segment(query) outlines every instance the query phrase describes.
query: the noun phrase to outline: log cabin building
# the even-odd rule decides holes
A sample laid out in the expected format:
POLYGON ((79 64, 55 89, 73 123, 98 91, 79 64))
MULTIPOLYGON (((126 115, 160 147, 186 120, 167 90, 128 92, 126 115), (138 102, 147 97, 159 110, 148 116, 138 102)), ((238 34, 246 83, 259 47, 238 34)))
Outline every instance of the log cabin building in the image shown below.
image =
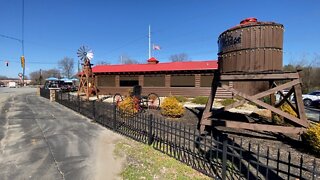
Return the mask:
MULTIPOLYGON (((110 65, 98 65, 93 67, 92 69, 95 76, 96 85, 99 91, 99 95, 105 95, 119 93, 123 95, 127 94, 129 89, 136 85, 142 86, 142 95, 147 95, 150 93, 155 93, 161 96, 169 96, 169 95, 190 97, 203 96, 209 96, 210 94, 212 81, 214 72, 218 69, 217 60, 180 62, 171 62, 159 63, 159 61, 153 57, 151 57, 146 64, 132 64, 110 65)), ((232 97, 232 94, 222 89, 218 89, 216 97, 221 98, 228 98, 232 97)), ((231 82, 228 86, 232 86, 231 82)))

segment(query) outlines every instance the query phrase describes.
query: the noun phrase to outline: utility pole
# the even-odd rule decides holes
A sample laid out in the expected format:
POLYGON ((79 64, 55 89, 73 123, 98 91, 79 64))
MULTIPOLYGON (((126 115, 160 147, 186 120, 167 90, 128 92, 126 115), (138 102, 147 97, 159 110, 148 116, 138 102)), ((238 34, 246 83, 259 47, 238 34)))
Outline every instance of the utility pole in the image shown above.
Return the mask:
POLYGON ((42 70, 40 68, 39 77, 39 85, 41 85, 42 79, 42 70))
POLYGON ((77 62, 78 66, 78 76, 80 72, 80 62, 78 58, 78 64, 77 62))
MULTIPOLYGON (((24 58, 24 0, 22 0, 22 41, 21 39, 22 47, 22 55, 24 58)), ((25 61, 24 64, 22 68, 23 68, 22 81, 22 86, 24 86, 25 72, 25 61)))

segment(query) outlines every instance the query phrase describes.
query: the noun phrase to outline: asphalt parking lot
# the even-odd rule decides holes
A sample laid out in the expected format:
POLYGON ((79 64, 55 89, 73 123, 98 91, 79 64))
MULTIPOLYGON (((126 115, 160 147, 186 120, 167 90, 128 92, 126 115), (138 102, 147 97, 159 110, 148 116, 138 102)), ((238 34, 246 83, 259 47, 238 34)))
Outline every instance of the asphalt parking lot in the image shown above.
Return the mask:
POLYGON ((320 122, 320 110, 319 108, 311 107, 306 107, 305 109, 306 113, 306 117, 307 116, 309 120, 317 122, 320 122))

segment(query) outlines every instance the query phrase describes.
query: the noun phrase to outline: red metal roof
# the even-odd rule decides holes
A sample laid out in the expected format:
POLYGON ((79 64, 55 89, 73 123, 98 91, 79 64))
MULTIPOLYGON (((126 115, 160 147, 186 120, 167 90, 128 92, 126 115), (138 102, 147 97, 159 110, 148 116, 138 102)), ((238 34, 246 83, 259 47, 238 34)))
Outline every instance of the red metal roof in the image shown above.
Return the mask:
POLYGON ((155 63, 156 64, 160 62, 154 57, 152 57, 146 61, 149 63, 155 63))
POLYGON ((132 64, 110 65, 98 65, 93 67, 93 73, 109 73, 130 72, 143 72, 164 71, 178 71, 199 70, 216 70, 218 67, 217 60, 209 60, 207 61, 201 61, 179 62, 172 62, 153 64, 132 64))

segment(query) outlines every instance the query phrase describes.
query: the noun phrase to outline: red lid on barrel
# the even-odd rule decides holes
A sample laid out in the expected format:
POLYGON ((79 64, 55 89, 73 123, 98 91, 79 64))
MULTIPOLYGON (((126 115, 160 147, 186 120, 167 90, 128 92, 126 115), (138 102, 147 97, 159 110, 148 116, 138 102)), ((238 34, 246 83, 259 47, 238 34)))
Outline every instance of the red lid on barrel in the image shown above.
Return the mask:
POLYGON ((249 18, 247 18, 241 21, 240 24, 241 25, 247 24, 255 22, 257 22, 257 18, 251 17, 249 18))

